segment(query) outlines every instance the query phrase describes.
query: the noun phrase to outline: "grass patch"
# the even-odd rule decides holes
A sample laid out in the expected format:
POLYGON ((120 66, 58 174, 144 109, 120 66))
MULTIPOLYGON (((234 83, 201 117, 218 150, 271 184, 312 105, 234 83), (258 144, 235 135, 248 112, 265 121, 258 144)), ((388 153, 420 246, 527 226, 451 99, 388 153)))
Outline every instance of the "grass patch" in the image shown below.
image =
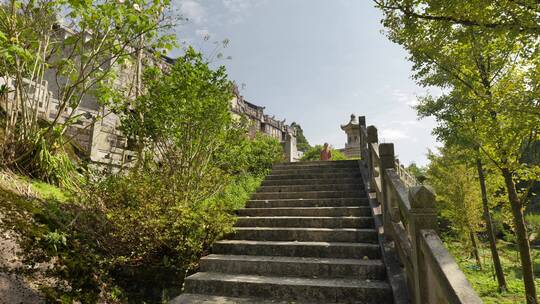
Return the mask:
MULTIPOLYGON (((522 276, 519 253, 515 245, 501 241, 497 245, 508 288, 508 292, 499 293, 490 251, 488 246, 482 246, 479 250, 482 263, 482 270, 477 266, 475 259, 471 256, 463 255, 470 250, 463 248, 462 244, 453 240, 446 240, 445 243, 469 281, 475 290, 486 304, 503 304, 526 303, 525 298, 525 293, 522 276)), ((531 249, 531 253, 533 258, 537 289, 540 288, 540 250, 531 249)))
POLYGON ((66 202, 70 197, 70 193, 69 191, 42 181, 18 175, 8 171, 0 171, 0 189, 12 192, 22 197, 31 198, 37 198, 45 200, 52 200, 60 202, 66 202))
POLYGON ((33 190, 38 194, 40 198, 48 200, 50 199, 62 202, 66 202, 69 197, 69 193, 65 190, 58 187, 42 181, 36 180, 30 180, 29 182, 33 190))

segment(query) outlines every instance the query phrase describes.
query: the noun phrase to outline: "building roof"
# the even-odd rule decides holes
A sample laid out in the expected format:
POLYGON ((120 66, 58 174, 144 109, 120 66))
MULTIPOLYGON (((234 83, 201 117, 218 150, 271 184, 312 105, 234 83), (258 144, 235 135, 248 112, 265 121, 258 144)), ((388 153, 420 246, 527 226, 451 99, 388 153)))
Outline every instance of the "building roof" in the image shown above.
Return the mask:
POLYGON ((243 100, 247 105, 253 108, 260 110, 264 110, 265 108, 266 107, 259 106, 249 102, 247 100, 243 100))
POLYGON ((360 126, 357 118, 354 114, 351 114, 349 123, 348 123, 345 125, 341 125, 341 129, 344 130, 345 130, 352 128, 360 126))

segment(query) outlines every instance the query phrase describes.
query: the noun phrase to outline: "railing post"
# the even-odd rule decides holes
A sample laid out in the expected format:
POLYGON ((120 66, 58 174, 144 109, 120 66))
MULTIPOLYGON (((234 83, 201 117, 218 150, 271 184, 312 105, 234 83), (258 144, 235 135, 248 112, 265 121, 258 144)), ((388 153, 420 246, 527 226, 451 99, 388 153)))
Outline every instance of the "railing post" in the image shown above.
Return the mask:
POLYGON ((378 141, 378 132, 375 126, 372 125, 372 126, 367 127, 367 136, 368 134, 367 142, 370 143, 377 143, 378 141))
POLYGON ((358 119, 359 125, 359 129, 360 155, 361 159, 365 162, 367 158, 367 138, 365 138, 363 132, 362 133, 363 128, 366 128, 366 121, 365 116, 359 116, 358 119))
POLYGON ((376 176, 374 160, 375 158, 372 154, 371 156, 371 151, 370 144, 373 143, 378 143, 378 134, 377 130, 375 126, 371 126, 367 127, 367 152, 368 160, 367 158, 368 167, 370 191, 374 191, 375 188, 376 190, 376 184, 375 180, 376 176))
MULTIPOLYGON (((389 209, 393 207, 390 201, 390 195, 387 191, 388 187, 387 185, 388 181, 386 180, 385 171, 387 169, 395 169, 395 162, 394 145, 391 143, 383 143, 379 145, 380 168, 381 192, 381 196, 379 200, 382 205, 383 224, 386 232, 391 232, 390 228, 392 216, 392 212, 396 211, 389 209)), ((388 236, 391 236, 387 233, 385 234, 388 236)))
POLYGON ((413 272, 414 272, 412 285, 413 303, 420 304, 427 303, 427 293, 430 287, 426 277, 426 271, 428 266, 421 250, 420 241, 421 237, 420 230, 429 229, 437 230, 437 215, 435 207, 435 196, 431 189, 423 186, 419 186, 411 187, 408 194, 411 207, 409 214, 408 225, 408 232, 411 239, 413 272))
POLYGON ((296 142, 296 137, 292 134, 288 132, 287 132, 285 138, 286 136, 284 143, 284 150, 287 162, 294 162, 296 161, 294 157, 297 153, 296 148, 297 143, 296 142))

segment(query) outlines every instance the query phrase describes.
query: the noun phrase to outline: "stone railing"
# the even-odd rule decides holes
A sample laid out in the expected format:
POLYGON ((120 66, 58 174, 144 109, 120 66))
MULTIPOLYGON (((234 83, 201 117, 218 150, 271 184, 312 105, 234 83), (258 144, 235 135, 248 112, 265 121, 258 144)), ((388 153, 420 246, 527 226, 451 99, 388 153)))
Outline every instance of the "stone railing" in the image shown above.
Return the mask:
POLYGON ((398 159, 395 159, 395 168, 396 172, 400 178, 405 184, 405 185, 409 187, 416 186, 419 184, 415 177, 401 164, 400 163, 398 159))
POLYGON ((373 126, 366 127, 365 117, 360 117, 359 121, 360 127, 361 169, 365 178, 366 186, 370 193, 372 207, 376 210, 376 223, 380 236, 380 240, 385 243, 396 252, 404 272, 404 279, 411 302, 416 304, 433 303, 482 303, 453 258, 447 250, 438 235, 437 230, 437 214, 435 206, 435 196, 429 188, 423 185, 417 186, 416 180, 396 162, 393 143, 378 143, 377 129, 373 126))

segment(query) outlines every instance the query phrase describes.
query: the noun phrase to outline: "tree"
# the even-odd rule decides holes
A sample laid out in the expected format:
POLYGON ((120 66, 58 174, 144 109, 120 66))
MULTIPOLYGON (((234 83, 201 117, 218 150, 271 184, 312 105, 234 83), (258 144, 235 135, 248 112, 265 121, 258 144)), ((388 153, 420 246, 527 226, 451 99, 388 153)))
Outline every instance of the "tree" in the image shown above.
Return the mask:
POLYGON ((422 184, 425 181, 426 177, 426 172, 427 168, 425 167, 419 166, 415 163, 413 162, 408 166, 407 165, 406 170, 413 175, 418 182, 422 184))
POLYGON ((514 0, 510 1, 498 0, 485 0, 464 2, 459 0, 423 0, 414 2, 402 0, 374 0, 377 6, 386 12, 400 13, 408 18, 428 21, 443 22, 461 26, 474 27, 479 27, 490 30, 503 32, 507 34, 514 33, 524 33, 532 36, 536 36, 540 35, 540 9, 536 0, 514 0))
POLYGON ((302 127, 301 127, 298 123, 294 122, 290 125, 296 130, 297 148, 298 150, 304 152, 311 148, 311 147, 308 141, 304 136, 302 127))
MULTIPOLYGON (((451 132, 458 130, 461 138, 465 138, 487 158, 504 179, 513 217, 523 272, 527 303, 537 303, 536 290, 528 240, 523 217, 523 204, 527 189, 520 190, 516 186, 518 181, 525 180, 529 183, 540 178, 538 165, 521 162, 523 154, 531 144, 539 139, 538 73, 535 69, 538 65, 537 41, 533 43, 529 32, 513 31, 495 31, 486 26, 461 25, 451 21, 423 17, 401 12, 400 8, 386 8, 383 22, 388 30, 388 36, 394 41, 402 45, 409 51, 416 79, 420 85, 444 87, 445 95, 425 99, 419 108, 423 116, 435 116, 439 123, 434 132, 445 138, 452 138, 451 132)), ((435 5, 436 1, 410 6, 418 10, 435 5)), ((483 13, 466 5, 472 15, 483 13)), ((450 11, 448 6, 438 2, 443 11, 450 11)))
POLYGON ((476 234, 480 227, 479 225, 482 212, 482 207, 480 199, 480 190, 478 185, 475 181, 474 167, 465 160, 464 151, 452 146, 446 146, 439 149, 440 156, 431 152, 427 155, 430 162, 427 172, 427 181, 434 189, 437 195, 438 206, 441 211, 442 216, 449 219, 452 223, 452 229, 456 232, 460 239, 468 243, 479 267, 482 267, 478 251, 477 239, 476 234))
MULTIPOLYGON (((14 101, 4 107, 6 111, 5 128, 6 132, 0 156, 3 165, 43 179, 50 180, 55 171, 65 166, 65 162, 56 167, 55 159, 65 154, 65 145, 72 140, 67 134, 68 128, 84 117, 76 111, 84 99, 93 96, 105 107, 112 102, 126 102, 125 98, 113 98, 119 90, 117 78, 120 73, 126 74, 122 68, 132 66, 142 49, 159 51, 171 47, 172 35, 163 35, 162 30, 170 25, 164 11, 170 4, 169 0, 105 2, 101 1, 41 0, 37 1, 11 0, 0 6, 0 52, 4 55, 1 60, 6 67, 0 76, 7 82, 13 80, 12 93, 14 101), (40 97, 48 95, 48 88, 43 85, 45 78, 55 87, 53 92, 58 104, 51 123, 45 123, 38 118, 39 103, 50 102, 40 97)), ((93 124, 102 117, 88 117, 93 124)), ((134 75, 140 74, 137 67, 134 75)))
MULTIPOLYGON (((122 128, 127 136, 136 139, 144 144, 144 149, 140 150, 138 157, 142 163, 152 162, 157 158, 163 163, 168 163, 167 167, 175 171, 174 175, 182 179, 178 184, 183 184, 197 180, 213 186, 207 189, 208 194, 219 190, 222 183, 218 168, 227 164, 216 164, 224 158, 219 156, 228 153, 230 146, 242 142, 244 130, 237 125, 230 114, 231 84, 227 77, 224 66, 212 71, 200 54, 189 48, 184 56, 178 58, 173 66, 167 72, 157 68, 147 69, 144 76, 147 92, 138 98, 136 107, 128 105, 123 109, 122 128)), ((203 195, 202 187, 196 195, 203 195)))

